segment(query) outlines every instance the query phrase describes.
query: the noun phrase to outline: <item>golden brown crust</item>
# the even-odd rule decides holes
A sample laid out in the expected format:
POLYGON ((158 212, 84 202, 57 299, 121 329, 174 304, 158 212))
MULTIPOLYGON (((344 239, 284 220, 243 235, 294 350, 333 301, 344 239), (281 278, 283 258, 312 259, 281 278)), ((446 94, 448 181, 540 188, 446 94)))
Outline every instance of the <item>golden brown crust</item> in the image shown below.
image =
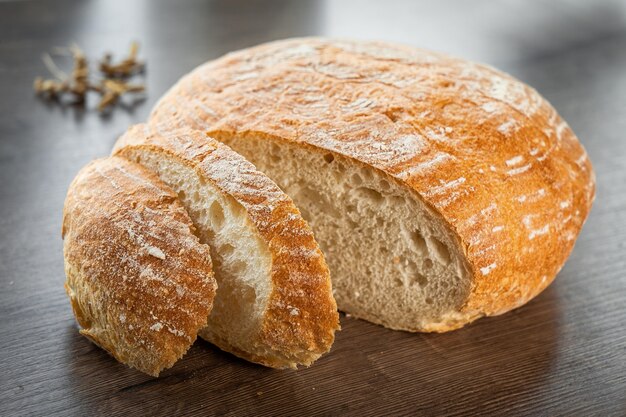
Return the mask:
POLYGON ((233 198, 245 208, 248 216, 269 248, 272 258, 271 280, 272 288, 264 321, 256 339, 249 342, 254 351, 267 350, 266 356, 237 350, 223 341, 213 340, 220 347, 246 359, 272 367, 294 367, 298 364, 309 365, 322 354, 330 350, 339 321, 336 304, 332 294, 329 272, 323 256, 310 229, 289 197, 273 182, 242 157, 223 144, 198 131, 182 130, 161 134, 149 131, 144 124, 133 127, 119 139, 113 151, 117 155, 123 155, 130 150, 141 147, 174 157, 189 166, 195 168, 199 175, 233 198))
POLYGON ((295 39, 271 43, 230 54, 201 66, 178 82, 155 107, 149 123, 164 130, 187 126, 203 130, 216 137, 255 135, 310 146, 345 156, 394 177, 439 213, 457 237, 470 268, 472 290, 461 312, 467 316, 431 330, 442 331, 458 327, 477 317, 503 313, 528 301, 549 285, 566 260, 588 214, 595 195, 595 180, 590 161, 571 129, 534 89, 492 68, 448 56, 404 46, 375 42, 360 42, 317 39, 295 39))
POLYGON ((156 377, 162 369, 170 367, 185 353, 197 337, 198 330, 205 325, 211 309, 216 286, 213 276, 209 247, 199 243, 188 215, 175 194, 153 174, 137 164, 118 157, 95 160, 81 170, 70 186, 65 203, 63 222, 64 252, 67 279, 65 285, 74 313, 84 335, 112 354, 117 360, 156 377))

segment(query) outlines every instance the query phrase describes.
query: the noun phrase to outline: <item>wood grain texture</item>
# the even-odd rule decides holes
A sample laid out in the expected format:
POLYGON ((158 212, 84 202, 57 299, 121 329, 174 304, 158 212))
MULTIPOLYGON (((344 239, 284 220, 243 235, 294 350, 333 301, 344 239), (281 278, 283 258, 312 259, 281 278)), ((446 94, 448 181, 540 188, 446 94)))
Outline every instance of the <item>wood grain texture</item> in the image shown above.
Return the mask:
POLYGON ((200 0, 183 2, 37 1, 0 3, 0 324, 0 415, 128 415, 132 413, 159 415, 380 415, 385 414, 460 415, 575 415, 622 416, 626 414, 626 214, 626 6, 619 1, 494 3, 489 1, 385 2, 380 6, 351 2, 224 1, 206 2, 200 0), (549 289, 527 305, 506 315, 482 320, 454 333, 425 335, 396 332, 344 316, 333 350, 310 368, 299 371, 277 371, 246 363, 199 341, 182 360, 156 380, 124 367, 79 334, 63 289, 62 241, 60 235, 62 205, 67 186, 81 166, 93 158, 107 155, 116 139, 129 125, 145 119, 152 104, 176 79, 200 63, 229 51, 274 39, 317 34, 385 39, 436 49, 497 66, 538 89, 569 123, 588 151, 597 174, 597 200, 569 261, 549 289), (132 38, 142 41, 149 67, 147 100, 103 117, 94 112, 43 103, 31 94, 32 79, 45 71, 38 56, 52 47, 76 41, 92 55, 108 49, 124 52, 132 38))

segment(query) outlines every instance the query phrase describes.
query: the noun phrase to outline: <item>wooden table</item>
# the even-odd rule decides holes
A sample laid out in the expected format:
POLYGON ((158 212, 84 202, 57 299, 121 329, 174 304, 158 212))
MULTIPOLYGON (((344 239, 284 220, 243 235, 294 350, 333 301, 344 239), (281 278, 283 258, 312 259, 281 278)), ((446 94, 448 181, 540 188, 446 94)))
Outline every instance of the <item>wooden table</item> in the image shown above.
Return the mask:
POLYGON ((626 5, 622 2, 456 2, 256 1, 101 1, 42 1, 0 2, 0 415, 206 415, 349 414, 358 416, 399 414, 448 415, 626 415, 626 5), (445 334, 412 334, 392 331, 344 316, 333 350, 308 369, 297 371, 271 370, 239 360, 200 340, 174 368, 156 380, 121 365, 78 334, 63 287, 64 278, 60 230, 62 206, 67 186, 80 167, 92 159, 107 154, 116 138, 131 124, 144 120, 155 101, 176 79, 200 63, 232 50, 274 39, 315 34, 393 40, 440 50, 498 66, 537 88, 569 122, 586 147, 597 171, 598 187, 596 204, 572 255, 556 282, 528 305, 503 316, 481 320, 461 330, 445 334), (37 99, 30 90, 34 76, 46 74, 39 54, 56 46, 76 41, 93 57, 108 49, 124 54, 131 39, 141 40, 148 63, 146 100, 119 108, 105 117, 80 107, 64 107, 37 99))

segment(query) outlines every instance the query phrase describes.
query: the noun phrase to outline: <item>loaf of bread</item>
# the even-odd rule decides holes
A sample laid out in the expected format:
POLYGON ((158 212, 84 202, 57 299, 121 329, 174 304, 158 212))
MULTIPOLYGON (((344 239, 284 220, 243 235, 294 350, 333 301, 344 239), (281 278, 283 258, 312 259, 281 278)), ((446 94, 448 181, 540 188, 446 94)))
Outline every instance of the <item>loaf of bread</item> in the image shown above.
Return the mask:
POLYGON ((209 247, 199 242, 190 218, 174 192, 159 180, 157 176, 139 165, 122 158, 114 157, 92 162, 79 173, 69 188, 64 209, 63 228, 66 281, 65 287, 82 334, 109 352, 119 361, 154 376, 164 369, 172 366, 189 348, 206 322, 212 306, 216 286, 212 269, 209 247))
POLYGON ((182 128, 197 128, 234 148, 274 180, 294 200, 313 229, 330 265, 335 296, 340 309, 389 328, 413 331, 445 331, 458 328, 481 316, 501 314, 525 303, 548 286, 565 263, 590 209, 595 195, 594 175, 585 150, 551 105, 532 88, 492 68, 424 50, 384 43, 307 39, 294 39, 267 44, 230 54, 201 66, 179 81, 157 104, 148 123, 162 133, 182 128))
POLYGON ((164 135, 149 131, 144 124, 133 127, 120 138, 113 151, 115 155, 137 162, 155 174, 176 192, 194 224, 201 242, 210 246, 218 289, 207 325, 200 332, 200 336, 224 350, 251 361, 275 368, 295 368, 299 365, 309 365, 331 347, 339 321, 336 304, 332 294, 328 267, 310 229, 289 197, 273 182, 242 157, 226 146, 200 132, 187 130, 169 131, 164 135))

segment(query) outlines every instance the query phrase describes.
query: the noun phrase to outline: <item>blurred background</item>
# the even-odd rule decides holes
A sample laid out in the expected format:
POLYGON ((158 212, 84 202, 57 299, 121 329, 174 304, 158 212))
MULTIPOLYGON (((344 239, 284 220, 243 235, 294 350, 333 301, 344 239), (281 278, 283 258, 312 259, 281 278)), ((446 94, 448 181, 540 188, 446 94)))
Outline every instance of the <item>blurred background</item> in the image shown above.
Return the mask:
MULTIPOLYGON (((187 411, 212 414, 335 414, 339 411, 356 415, 419 412, 426 415, 626 415, 626 122, 626 0, 481 0, 405 1, 169 0, 0 1, 0 415, 76 415, 147 413, 175 415, 187 411), (500 317, 481 320, 465 329, 441 335, 415 335, 393 331, 345 317, 332 352, 307 370, 279 372, 249 365, 198 342, 182 362, 155 381, 118 364, 78 334, 63 288, 64 274, 60 231, 63 202, 69 182, 87 161, 108 155, 116 138, 132 124, 144 121, 155 102, 178 78, 200 64, 234 50, 281 38, 317 35, 392 41, 436 50, 496 66, 538 89, 570 124, 590 154, 598 179, 596 203, 571 257, 553 285, 526 306, 500 317), (64 106, 37 98, 31 89, 35 76, 49 76, 40 56, 54 47, 77 43, 89 57, 100 58, 107 50, 122 58, 133 40, 141 43, 140 58, 147 61, 145 98, 126 102, 103 115, 96 111, 97 97, 90 98, 85 106, 64 106), (345 370, 346 357, 355 367, 345 370)), ((59 67, 69 72, 72 62, 59 60, 59 67)))

